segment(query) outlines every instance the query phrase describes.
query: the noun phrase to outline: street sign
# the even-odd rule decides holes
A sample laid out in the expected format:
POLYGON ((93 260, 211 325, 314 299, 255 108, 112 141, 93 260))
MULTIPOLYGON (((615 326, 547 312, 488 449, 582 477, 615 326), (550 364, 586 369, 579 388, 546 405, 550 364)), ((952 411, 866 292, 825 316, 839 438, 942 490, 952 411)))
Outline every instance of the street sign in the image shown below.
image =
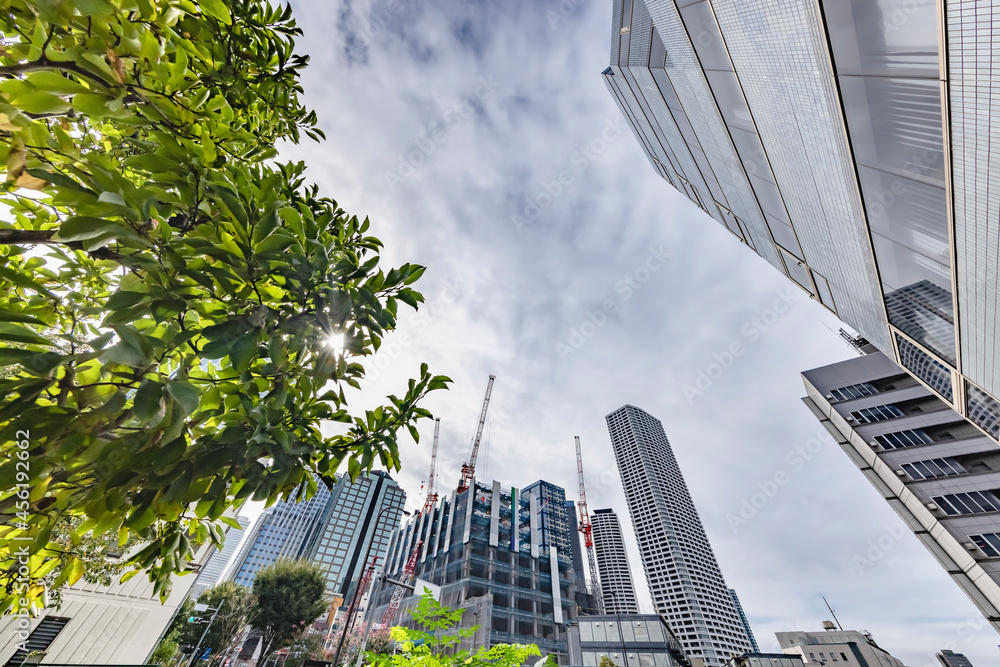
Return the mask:
POLYGON ((203 660, 207 659, 212 650, 210 647, 206 647, 199 657, 198 660, 203 660))
POLYGON ((207 604, 195 603, 194 606, 194 611, 199 613, 208 610, 209 608, 207 604))

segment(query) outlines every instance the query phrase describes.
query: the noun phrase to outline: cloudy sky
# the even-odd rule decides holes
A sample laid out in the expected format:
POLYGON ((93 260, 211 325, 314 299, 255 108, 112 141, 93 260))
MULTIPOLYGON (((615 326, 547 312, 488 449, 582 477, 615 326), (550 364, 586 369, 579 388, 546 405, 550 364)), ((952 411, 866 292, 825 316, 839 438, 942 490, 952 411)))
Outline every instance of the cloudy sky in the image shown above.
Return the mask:
MULTIPOLYGON (((296 0, 292 3, 305 34, 299 49, 312 57, 304 81, 307 103, 317 111, 328 142, 287 148, 285 156, 308 162, 311 177, 349 212, 370 217, 390 263, 417 262, 429 267, 420 285, 428 303, 417 315, 408 314, 383 350, 357 406, 372 406, 389 391, 400 391, 422 361, 454 379, 453 390, 433 397, 426 405, 443 420, 439 469, 443 489, 453 490, 471 441, 489 373, 497 376, 490 421, 477 475, 522 487, 542 477, 577 495, 573 435, 582 437, 591 508, 614 507, 628 525, 634 577, 647 611, 651 609, 603 416, 629 402, 662 420, 727 580, 739 593, 762 650, 777 650, 774 631, 818 629, 829 615, 820 596, 826 594, 845 627, 870 630, 880 644, 912 667, 930 666, 941 647, 963 651, 978 665, 992 664, 999 638, 841 451, 828 442, 794 466, 787 456, 817 436, 818 424, 803 405, 800 371, 847 358, 854 353, 836 336, 836 318, 789 288, 790 283, 656 176, 621 118, 599 75, 609 62, 611 3, 556 0, 485 2, 327 2, 296 0), (736 521, 744 502, 781 471, 790 479, 748 520, 736 521), (742 343, 743 355, 726 357, 733 343, 742 343)), ((400 481, 417 507, 428 464, 432 426, 428 421, 421 445, 406 445, 400 481)))

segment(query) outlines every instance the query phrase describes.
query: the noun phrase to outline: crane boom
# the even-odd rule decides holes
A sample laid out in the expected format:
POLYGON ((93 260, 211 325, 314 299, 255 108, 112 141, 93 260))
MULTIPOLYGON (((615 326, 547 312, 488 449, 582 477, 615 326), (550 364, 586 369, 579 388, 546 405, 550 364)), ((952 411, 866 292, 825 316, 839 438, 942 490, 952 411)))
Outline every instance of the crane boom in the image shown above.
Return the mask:
MULTIPOLYGON (((380 628, 390 627, 398 611, 404 592, 403 587, 397 586, 395 589, 381 621, 380 628)), ((408 584, 414 575, 417 557, 424 541, 420 540, 416 544, 412 553, 405 566, 401 581, 408 584)))
POLYGON ((440 427, 440 419, 436 418, 429 475, 427 487, 427 494, 424 506, 421 512, 426 513, 433 510, 434 505, 438 499, 438 495, 436 492, 435 473, 438 450, 439 435, 440 427))
POLYGON ((461 492, 469 488, 473 481, 475 472, 476 461, 489 405, 493 386, 495 380, 495 376, 491 374, 489 380, 475 437, 473 443, 470 457, 467 463, 463 463, 462 476, 457 490, 461 492))
POLYGON ((579 512, 580 516, 579 531, 583 533, 585 545, 588 557, 591 583, 590 588, 590 593, 594 600, 597 613, 605 613, 598 575, 594 550, 593 531, 587 504, 581 445, 579 436, 575 436, 575 441, 579 482, 579 512))

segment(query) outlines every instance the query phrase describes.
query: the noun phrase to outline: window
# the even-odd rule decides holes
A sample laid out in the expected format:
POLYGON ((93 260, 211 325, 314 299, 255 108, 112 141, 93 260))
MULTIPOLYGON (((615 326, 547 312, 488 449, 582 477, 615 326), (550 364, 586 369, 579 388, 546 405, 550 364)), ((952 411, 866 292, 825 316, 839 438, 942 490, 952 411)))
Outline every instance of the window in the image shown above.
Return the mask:
POLYGON ((62 629, 70 620, 70 618, 46 616, 38 624, 21 647, 8 660, 7 665, 19 665, 23 663, 31 652, 40 651, 45 651, 62 629))
POLYGON ((831 390, 831 394, 837 401, 843 401, 855 399, 867 396, 875 395, 878 391, 870 383, 860 383, 837 389, 831 390))
POLYGON ((1000 511, 1000 501, 992 491, 973 491, 975 492, 961 493, 932 497, 932 501, 938 505, 947 515, 964 515, 1000 511))
POLYGON ((851 412, 851 414, 858 422, 863 424, 892 419, 903 416, 902 411, 894 405, 890 404, 886 405, 873 407, 851 412))
POLYGON ((989 557, 1000 557, 1000 533, 988 533, 986 534, 970 535, 969 537, 984 554, 989 557))
POLYGON ((932 443, 932 438, 921 429, 912 429, 881 435, 875 436, 875 440, 885 449, 896 449, 932 443))
POLYGON ((953 457, 941 458, 915 462, 901 465, 902 469, 912 478, 916 480, 927 479, 938 477, 953 476, 963 474, 967 472, 953 457))

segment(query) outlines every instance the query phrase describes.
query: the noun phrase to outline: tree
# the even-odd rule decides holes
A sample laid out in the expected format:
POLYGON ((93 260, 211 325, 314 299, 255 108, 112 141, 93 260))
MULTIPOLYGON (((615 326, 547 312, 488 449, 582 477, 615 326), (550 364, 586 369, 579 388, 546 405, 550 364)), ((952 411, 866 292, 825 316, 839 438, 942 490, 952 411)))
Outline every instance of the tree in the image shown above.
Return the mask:
POLYGON ((281 667, 302 667, 307 659, 313 659, 318 660, 324 657, 324 639, 322 635, 312 634, 306 634, 301 636, 288 647, 288 657, 282 661, 281 667))
POLYGON ((0 139, 8 146, 6 183, 0 187, 0 204, 9 211, 0 224, 0 366, 8 367, 0 383, 0 609, 43 604, 45 590, 73 583, 96 564, 77 547, 87 538, 110 538, 122 549, 131 539, 143 544, 128 553, 125 578, 145 571, 163 600, 169 592, 171 575, 187 572, 199 544, 223 542, 223 513, 248 501, 311 496, 317 473, 327 485, 342 464, 353 478, 379 460, 386 469, 399 469, 397 432, 430 415, 417 402, 451 382, 422 368, 403 394, 359 415, 349 411, 344 390, 364 378, 363 358, 376 353, 385 334, 395 328, 399 303, 416 308, 423 299, 412 287, 425 268, 408 263, 385 271, 379 268, 381 241, 368 234, 369 222, 348 214, 305 182, 303 165, 276 161, 276 142, 323 138, 314 113, 303 108, 298 78, 308 59, 293 52, 297 29, 290 10, 263 0, 11 0, 0 18, 0 139), (323 435, 323 421, 343 422, 343 433, 323 435), (69 545, 51 538, 69 529, 69 545), (23 556, 29 577, 17 574, 23 556))
MULTIPOLYGON (((368 624, 361 623, 355 626, 352 630, 348 632, 337 664, 331 667, 354 665, 367 633, 366 654, 378 654, 390 652, 394 644, 390 634, 390 628, 373 628, 369 630, 368 624)), ((335 648, 338 644, 342 634, 347 629, 342 625, 340 630, 334 633, 329 643, 331 650, 325 652, 323 659, 327 661, 332 661, 335 654, 335 648)))
POLYGON ((615 663, 608 655, 601 656, 598 667, 617 667, 616 663, 615 663))
POLYGON ((263 665, 274 650, 287 646, 302 635, 305 629, 326 610, 327 604, 324 599, 326 580, 322 567, 308 561, 295 561, 282 559, 258 572, 253 584, 253 593, 256 600, 256 605, 250 625, 261 634, 261 651, 258 663, 263 665))
MULTIPOLYGON (((428 591, 423 596, 411 616, 423 630, 395 627, 391 628, 391 636, 398 646, 398 654, 370 654, 369 658, 379 667, 410 667, 414 665, 425 667, 516 667, 523 664, 529 657, 541 655, 537 645, 501 644, 474 650, 455 650, 463 639, 474 636, 478 626, 463 629, 459 627, 464 612, 460 609, 451 609, 439 604, 428 591), (454 634, 442 634, 452 629, 454 634)), ((547 665, 553 665, 550 655, 547 665)))
POLYGON ((148 662, 151 664, 158 664, 164 667, 168 667, 174 663, 181 652, 180 646, 176 632, 171 631, 167 633, 150 656, 148 662))
POLYGON ((214 665, 237 644, 243 632, 256 610, 256 603, 250 588, 231 581, 225 581, 201 593, 198 598, 198 602, 219 610, 202 643, 202 648, 210 648, 212 657, 209 662, 214 665))

